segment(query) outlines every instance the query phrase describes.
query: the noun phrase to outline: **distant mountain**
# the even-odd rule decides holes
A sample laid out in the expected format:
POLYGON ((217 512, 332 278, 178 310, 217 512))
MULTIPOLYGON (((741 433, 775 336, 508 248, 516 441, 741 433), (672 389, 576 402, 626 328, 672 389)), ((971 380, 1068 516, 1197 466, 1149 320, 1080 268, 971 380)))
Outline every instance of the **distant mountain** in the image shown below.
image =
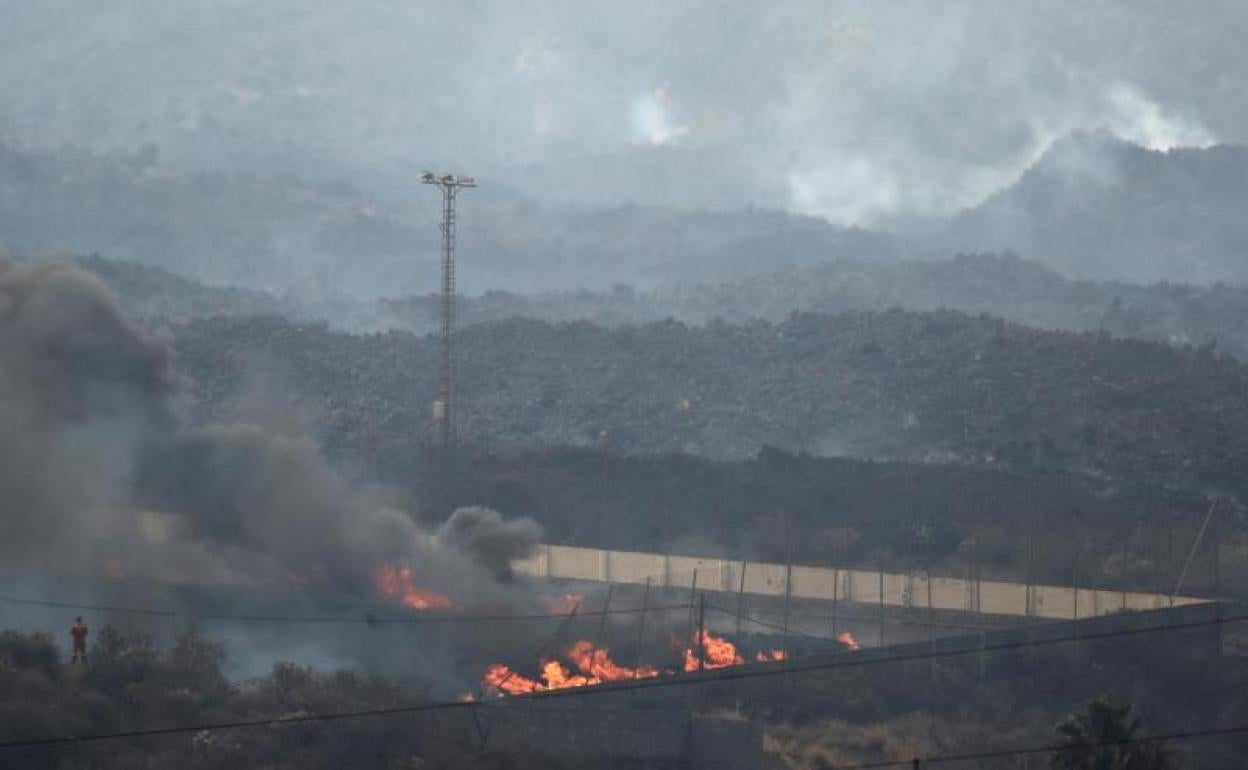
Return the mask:
POLYGON ((1074 134, 1058 142, 1013 185, 951 220, 946 237, 949 249, 983 251, 1013 250, 1076 277, 1144 282, 1174 281, 1190 283, 1248 282, 1248 147, 1228 146, 1155 152, 1100 134, 1074 134))
MULTIPOLYGON (((334 296, 401 296, 431 291, 438 285, 438 202, 435 192, 412 190, 420 202, 374 199, 344 184, 314 183, 292 177, 173 173, 162 167, 154 149, 127 156, 100 156, 72 149, 32 152, 0 144, 0 252, 22 257, 52 252, 89 253, 161 267, 204 282, 323 300, 334 296)), ((497 188, 463 196, 460 203, 460 286, 468 292, 606 289, 620 282, 642 287, 743 277, 785 265, 810 264, 832 258, 901 259, 912 249, 899 238, 776 211, 707 212, 627 205, 604 209, 546 205, 508 195, 502 181, 497 188)))
MULTIPOLYGON (((640 291, 621 286, 610 292, 548 292, 537 294, 494 292, 462 299, 459 316, 464 325, 519 316, 553 321, 586 321, 605 326, 646 323, 670 318, 687 323, 782 321, 795 312, 881 311, 896 308, 920 311, 950 309, 972 314, 988 314, 1036 328, 1073 331, 1106 331, 1116 336, 1162 341, 1171 344, 1205 346, 1248 360, 1248 288, 1224 285, 1202 286, 1175 283, 1143 285, 1117 281, 1072 280, 1039 263, 1010 255, 958 255, 950 259, 876 263, 845 259, 784 268, 735 280, 640 291)), ((436 295, 379 301, 376 311, 353 315, 358 322, 371 321, 414 331, 433 331, 438 320, 436 295)), ((321 314, 341 329, 366 330, 371 327, 354 326, 321 314)))
MULTIPOLYGON (((1035 262, 1010 255, 959 255, 947 260, 872 263, 843 259, 781 269, 730 281, 641 290, 619 285, 609 291, 567 290, 530 293, 495 291, 459 297, 458 315, 461 326, 519 317, 552 321, 587 321, 609 327, 673 319, 699 325, 715 322, 746 323, 756 320, 782 321, 795 312, 841 312, 901 308, 918 311, 948 309, 974 314, 988 314, 1036 328, 1073 331, 1106 331, 1116 336, 1208 347, 1248 361, 1248 287, 1075 281, 1035 262)), ((372 301, 333 296, 316 300, 199 283, 160 268, 87 255, 76 262, 104 279, 132 317, 160 323, 183 323, 202 318, 276 315, 298 322, 325 323, 338 330, 361 333, 398 329, 424 334, 435 332, 439 324, 438 295, 428 294, 372 301)))

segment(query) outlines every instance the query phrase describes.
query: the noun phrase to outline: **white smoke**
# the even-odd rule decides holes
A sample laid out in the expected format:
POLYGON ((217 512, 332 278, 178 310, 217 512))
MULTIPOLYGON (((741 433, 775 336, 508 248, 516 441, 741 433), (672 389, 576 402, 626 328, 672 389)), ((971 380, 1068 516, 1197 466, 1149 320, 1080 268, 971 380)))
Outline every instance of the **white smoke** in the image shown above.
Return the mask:
POLYGON ((659 88, 634 100, 631 109, 630 115, 635 141, 654 146, 673 144, 691 132, 690 126, 677 123, 672 115, 672 92, 670 83, 666 83, 659 88))
POLYGON ((1205 148, 1214 144, 1215 140, 1209 131, 1195 119, 1173 113, 1148 97, 1136 87, 1123 83, 1107 88, 1106 99, 1109 110, 1104 122, 1104 128, 1120 138, 1152 150, 1166 151, 1179 147, 1192 147, 1205 148))

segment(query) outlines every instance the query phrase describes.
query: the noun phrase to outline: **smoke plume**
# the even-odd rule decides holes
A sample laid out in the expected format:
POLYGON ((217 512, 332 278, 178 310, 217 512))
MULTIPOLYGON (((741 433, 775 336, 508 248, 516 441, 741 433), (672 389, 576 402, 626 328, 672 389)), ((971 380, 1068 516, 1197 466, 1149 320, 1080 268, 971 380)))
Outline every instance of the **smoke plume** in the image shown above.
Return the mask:
POLYGON ((173 389, 168 348, 127 321, 100 282, 85 272, 58 264, 14 265, 0 262, 0 493, 5 501, 0 520, 0 554, 8 564, 18 564, 39 552, 70 560, 82 559, 81 544, 91 537, 130 537, 136 533, 120 513, 126 506, 134 453, 150 436, 171 430, 173 389))
POLYGON ((513 561, 531 553, 537 544, 541 528, 531 519, 504 520, 499 512, 481 506, 457 509, 438 530, 438 541, 454 547, 473 558, 481 566, 492 571, 498 580, 510 580, 512 576, 510 566, 513 561))
POLYGON ((178 416, 179 395, 169 345, 128 321, 106 289, 91 275, 67 264, 0 264, 0 497, 0 554, 11 567, 98 574, 105 559, 124 562, 127 571, 167 577, 175 564, 180 576, 261 579, 291 578, 320 587, 358 593, 372 584, 375 571, 384 564, 411 564, 422 581, 482 591, 509 574, 509 561, 530 551, 537 538, 538 526, 529 520, 506 521, 496 512, 480 508, 459 511, 443 526, 440 538, 424 538, 407 515, 391 506, 382 490, 348 483, 327 461, 312 438, 243 424, 190 426, 178 416), (157 543, 138 523, 138 511, 159 511, 177 521, 157 543))

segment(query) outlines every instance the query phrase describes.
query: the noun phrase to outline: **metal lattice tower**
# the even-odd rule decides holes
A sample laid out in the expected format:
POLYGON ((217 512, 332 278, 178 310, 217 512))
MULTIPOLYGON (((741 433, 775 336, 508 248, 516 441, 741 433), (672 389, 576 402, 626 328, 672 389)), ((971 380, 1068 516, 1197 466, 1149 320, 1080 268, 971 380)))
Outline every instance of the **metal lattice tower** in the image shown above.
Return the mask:
POLYGON ((476 186, 474 179, 468 176, 446 174, 438 175, 425 171, 420 178, 422 183, 439 186, 442 193, 442 221, 440 225, 442 236, 441 265, 441 352, 438 394, 433 404, 433 417, 442 449, 448 451, 454 446, 456 440, 455 379, 455 361, 453 347, 453 339, 455 320, 455 247, 456 225, 455 203, 458 192, 462 189, 476 186))

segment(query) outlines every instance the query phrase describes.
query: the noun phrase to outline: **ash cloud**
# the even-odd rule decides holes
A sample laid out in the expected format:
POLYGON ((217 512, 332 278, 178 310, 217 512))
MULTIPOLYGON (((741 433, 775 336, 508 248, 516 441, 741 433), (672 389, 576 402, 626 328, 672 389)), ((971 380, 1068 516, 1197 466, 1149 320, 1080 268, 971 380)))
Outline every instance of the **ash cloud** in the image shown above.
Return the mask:
POLYGON ((0 554, 11 567, 98 575, 104 560, 120 559, 128 573, 217 579, 229 575, 261 579, 291 578, 324 589, 346 592, 371 591, 374 570, 382 564, 413 564, 421 580, 472 591, 487 599, 495 578, 508 577, 507 560, 524 555, 536 541, 538 528, 531 520, 507 521, 497 512, 477 508, 457 512, 434 540, 422 535, 407 515, 393 507, 382 489, 352 483, 329 464, 311 437, 244 424, 188 426, 179 415, 179 394, 169 344, 128 321, 104 286, 93 275, 65 264, 0 264, 0 499, 0 554), (140 510, 174 514, 177 522, 157 543, 138 524, 140 510))

